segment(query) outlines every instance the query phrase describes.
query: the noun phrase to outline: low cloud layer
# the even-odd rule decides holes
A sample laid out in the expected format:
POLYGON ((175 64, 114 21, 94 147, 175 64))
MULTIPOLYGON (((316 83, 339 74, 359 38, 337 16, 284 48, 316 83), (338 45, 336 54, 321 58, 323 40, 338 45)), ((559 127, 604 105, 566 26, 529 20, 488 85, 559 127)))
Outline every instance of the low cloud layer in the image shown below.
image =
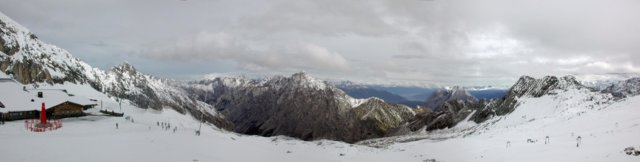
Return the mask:
POLYGON ((306 71, 323 78, 351 80, 378 83, 407 83, 425 85, 510 85, 521 75, 541 76, 546 75, 617 73, 640 73, 640 18, 640 2, 633 0, 568 0, 564 1, 456 0, 375 0, 371 1, 313 0, 268 0, 207 1, 197 0, 153 1, 149 0, 133 1, 118 0, 80 1, 73 0, 53 1, 36 0, 32 1, 8 0, 0 5, 1 11, 29 28, 46 41, 63 47, 92 64, 105 68, 127 59, 134 64, 138 61, 144 72, 168 77, 181 78, 188 72, 190 77, 209 73, 266 73, 285 74, 297 71, 306 71), (168 60, 191 66, 174 67, 181 70, 161 70, 168 60))

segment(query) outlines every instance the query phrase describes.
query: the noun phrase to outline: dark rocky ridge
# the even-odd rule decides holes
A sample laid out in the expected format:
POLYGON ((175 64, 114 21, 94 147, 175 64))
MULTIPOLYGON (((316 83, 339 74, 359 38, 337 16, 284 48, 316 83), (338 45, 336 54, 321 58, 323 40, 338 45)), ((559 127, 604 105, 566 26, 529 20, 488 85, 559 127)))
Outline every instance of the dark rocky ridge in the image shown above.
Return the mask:
POLYGON ((544 95, 554 95, 553 90, 566 90, 576 88, 576 89, 583 88, 587 88, 578 82, 574 76, 566 76, 562 77, 550 76, 546 76, 540 79, 536 79, 528 76, 522 76, 509 90, 503 100, 487 102, 483 109, 472 116, 471 119, 477 123, 480 123, 488 119, 493 116, 498 116, 505 115, 512 112, 518 105, 518 98, 525 96, 534 97, 540 97, 544 95))
POLYGON ((602 92, 607 93, 611 93, 614 97, 623 98, 633 96, 640 95, 640 78, 631 78, 626 80, 615 83, 607 87, 606 89, 602 90, 602 92))
POLYGON ((557 77, 553 76, 547 76, 540 79, 536 79, 528 76, 522 76, 508 91, 506 96, 499 100, 478 100, 472 97, 464 90, 459 88, 451 90, 440 90, 435 92, 433 96, 426 103, 430 103, 431 107, 435 107, 435 111, 424 111, 417 114, 414 118, 409 121, 408 128, 412 131, 417 131, 424 128, 428 131, 436 129, 450 128, 467 118, 477 123, 481 123, 495 116, 505 115, 511 113, 518 105, 518 98, 526 96, 531 97, 540 97, 544 95, 555 95, 554 90, 562 90, 586 88, 582 85, 572 76, 557 77), (475 110, 477 112, 472 114, 475 110))
POLYGON ((425 107, 433 110, 434 111, 439 111, 444 104, 450 101, 462 101, 471 103, 479 100, 473 96, 467 91, 463 88, 458 86, 455 86, 449 89, 439 89, 433 92, 433 93, 425 102, 425 107))
POLYGON ((470 95, 468 91, 460 87, 454 87, 450 89, 441 89, 434 91, 434 94, 426 101, 425 110, 419 113, 407 125, 410 131, 417 131, 423 128, 428 131, 453 127, 470 115, 475 110, 477 110, 483 106, 484 100, 480 101, 474 97, 470 95))
POLYGON ((235 124, 234 132, 266 136, 285 135, 307 140, 324 139, 339 140, 347 142, 354 142, 367 139, 387 136, 394 129, 398 127, 413 116, 413 111, 408 106, 387 103, 379 99, 371 98, 356 107, 349 101, 353 100, 341 90, 325 82, 313 78, 304 73, 297 73, 289 77, 277 76, 269 79, 261 80, 250 80, 235 78, 218 78, 206 81, 191 82, 192 85, 184 87, 193 94, 198 94, 198 98, 208 98, 207 102, 213 104, 235 124))

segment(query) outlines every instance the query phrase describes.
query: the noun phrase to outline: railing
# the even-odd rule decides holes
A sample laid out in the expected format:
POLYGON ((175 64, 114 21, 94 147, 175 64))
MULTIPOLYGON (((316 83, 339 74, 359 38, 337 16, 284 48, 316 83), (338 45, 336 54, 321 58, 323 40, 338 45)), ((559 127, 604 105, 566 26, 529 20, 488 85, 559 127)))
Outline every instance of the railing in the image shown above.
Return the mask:
POLYGON ((41 132, 52 131, 58 129, 62 127, 62 123, 61 120, 51 120, 49 121, 45 124, 41 124, 39 119, 29 119, 25 120, 25 128, 30 131, 35 132, 41 132))

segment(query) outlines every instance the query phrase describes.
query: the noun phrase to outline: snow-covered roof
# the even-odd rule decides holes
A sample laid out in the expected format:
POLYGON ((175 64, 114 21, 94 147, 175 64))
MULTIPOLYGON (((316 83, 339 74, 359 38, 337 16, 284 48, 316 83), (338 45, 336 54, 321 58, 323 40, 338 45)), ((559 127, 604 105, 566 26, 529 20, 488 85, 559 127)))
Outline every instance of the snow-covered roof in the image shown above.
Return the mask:
POLYGON ((0 108, 0 112, 19 111, 40 110, 43 102, 45 103, 46 108, 49 108, 65 102, 67 101, 83 105, 95 104, 95 103, 86 98, 75 96, 69 96, 69 94, 65 92, 61 89, 27 89, 25 90, 23 85, 13 80, 0 80, 0 101, 4 104, 5 108, 0 108), (37 96, 38 92, 43 92, 43 98, 38 98, 37 96), (32 102, 31 100, 35 100, 32 102))

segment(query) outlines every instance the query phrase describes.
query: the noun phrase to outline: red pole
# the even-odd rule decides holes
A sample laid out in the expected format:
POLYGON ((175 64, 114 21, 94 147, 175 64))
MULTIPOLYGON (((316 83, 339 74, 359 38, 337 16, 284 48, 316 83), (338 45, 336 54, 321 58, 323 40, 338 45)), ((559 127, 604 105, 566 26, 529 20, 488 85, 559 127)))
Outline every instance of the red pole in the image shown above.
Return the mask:
POLYGON ((46 124, 46 115, 45 104, 43 101, 41 111, 40 121, 41 119, 41 124, 44 124, 42 125, 46 124))

